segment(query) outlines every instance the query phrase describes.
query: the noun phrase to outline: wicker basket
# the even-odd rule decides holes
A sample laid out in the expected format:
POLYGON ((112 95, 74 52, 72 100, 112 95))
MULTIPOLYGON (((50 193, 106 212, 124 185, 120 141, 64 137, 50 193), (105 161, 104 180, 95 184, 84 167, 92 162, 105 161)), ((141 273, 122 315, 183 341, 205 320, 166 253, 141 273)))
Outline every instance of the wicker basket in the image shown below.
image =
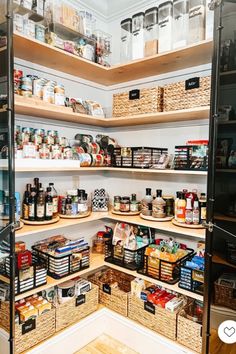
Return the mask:
POLYGON ((141 299, 136 296, 129 294, 129 298, 128 317, 136 322, 136 321, 140 323, 146 327, 163 335, 173 340, 176 340, 177 332, 177 317, 178 311, 174 312, 168 311, 161 307, 152 304, 146 303, 141 299))
POLYGON ((57 332, 77 322, 83 318, 96 311, 98 307, 98 286, 92 284, 92 289, 84 295, 82 295, 76 299, 74 298, 61 305, 57 305, 56 310, 56 332, 57 332))
POLYGON ((131 289, 131 282, 134 278, 133 276, 111 269, 109 269, 104 271, 96 273, 88 277, 91 282, 99 286, 99 302, 112 310, 117 312, 124 316, 128 316, 128 294, 131 289), (119 288, 116 287, 118 283, 119 288))
POLYGON ((214 300, 215 305, 223 306, 226 307, 236 310, 236 304, 235 289, 232 288, 215 282, 214 284, 215 294, 215 302, 214 300))
POLYGON ((141 114, 161 112, 163 107, 163 88, 159 87, 155 87, 153 88, 147 88, 139 90, 133 90, 129 92, 119 93, 113 95, 113 117, 121 117, 134 115, 141 114))
POLYGON ((187 109, 197 107, 210 105, 210 95, 211 81, 210 77, 202 77, 200 78, 195 78, 184 81, 179 82, 170 84, 164 86, 164 96, 163 111, 171 111, 183 109, 187 109), (191 82, 193 84, 191 87, 191 82))
POLYGON ((185 317, 185 313, 184 309, 179 312, 177 323, 177 341, 181 344, 187 347, 196 352, 201 353, 202 351, 202 325, 191 320, 185 317))
POLYGON ((0 327, 7 331, 9 331, 10 321, 10 315, 9 302, 1 301, 0 302, 0 327))

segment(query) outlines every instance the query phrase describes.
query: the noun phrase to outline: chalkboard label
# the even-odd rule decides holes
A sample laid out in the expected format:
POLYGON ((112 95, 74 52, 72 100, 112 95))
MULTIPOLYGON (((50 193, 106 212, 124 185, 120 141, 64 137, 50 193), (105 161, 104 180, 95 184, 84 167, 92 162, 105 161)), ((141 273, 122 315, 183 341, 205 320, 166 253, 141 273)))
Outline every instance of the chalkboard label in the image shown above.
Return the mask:
POLYGON ((140 90, 136 89, 135 90, 131 90, 129 93, 129 100, 133 100, 140 99, 140 90))
POLYGON ((83 294, 81 295, 79 295, 76 299, 76 307, 77 307, 85 303, 86 301, 85 295, 83 294))
POLYGON ((27 321, 22 325, 22 335, 26 334, 30 332, 35 329, 36 329, 36 319, 31 319, 27 321))
POLYGON ((199 77, 195 77, 185 81, 185 90, 189 90, 193 89, 201 87, 200 86, 200 79, 199 77))
POLYGON ((109 284, 103 284, 103 292, 109 294, 110 296, 111 292, 111 286, 110 288, 109 284))
POLYGON ((144 302, 144 310, 150 313, 155 315, 155 307, 152 303, 147 301, 148 302, 144 302))

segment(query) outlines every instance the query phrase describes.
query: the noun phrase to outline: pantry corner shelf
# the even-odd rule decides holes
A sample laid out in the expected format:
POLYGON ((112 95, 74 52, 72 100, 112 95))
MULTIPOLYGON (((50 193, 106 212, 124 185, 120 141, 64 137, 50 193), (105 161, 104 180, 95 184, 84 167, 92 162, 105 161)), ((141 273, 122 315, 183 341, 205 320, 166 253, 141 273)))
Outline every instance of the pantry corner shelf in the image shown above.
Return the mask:
POLYGON ((139 125, 163 123, 200 120, 209 118, 209 106, 198 107, 189 109, 166 112, 162 112, 142 114, 124 117, 112 118, 104 118, 96 117, 84 114, 74 113, 70 108, 53 105, 34 98, 27 98, 17 95, 15 97, 15 109, 16 113, 32 117, 38 117, 69 122, 88 125, 104 127, 112 127, 135 126, 139 125))
POLYGON ((90 267, 69 275, 60 279, 55 279, 48 277, 47 284, 35 289, 32 289, 22 294, 16 296, 15 300, 18 301, 23 298, 30 296, 38 292, 45 290, 49 288, 60 284, 64 282, 72 279, 78 276, 81 276, 85 274, 90 273, 99 269, 105 266, 121 271, 132 276, 141 278, 145 280, 154 284, 162 286, 167 289, 171 290, 198 300, 203 300, 203 296, 188 291, 183 289, 179 288, 177 283, 173 285, 157 280, 141 274, 137 273, 136 272, 104 261, 104 255, 100 254, 91 254, 90 267))
POLYGON ((125 64, 112 66, 111 68, 107 68, 74 55, 34 39, 27 38, 19 34, 14 34, 14 46, 15 56, 21 59, 73 75, 94 82, 107 86, 129 81, 140 79, 146 77, 174 71, 209 63, 211 63, 213 42, 208 40, 176 50, 129 62, 125 64))

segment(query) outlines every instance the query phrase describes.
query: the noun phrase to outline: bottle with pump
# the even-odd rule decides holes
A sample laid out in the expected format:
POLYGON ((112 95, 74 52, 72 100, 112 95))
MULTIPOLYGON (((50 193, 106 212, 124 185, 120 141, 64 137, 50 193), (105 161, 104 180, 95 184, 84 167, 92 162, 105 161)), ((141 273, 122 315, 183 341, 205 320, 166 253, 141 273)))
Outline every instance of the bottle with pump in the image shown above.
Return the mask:
POLYGON ((31 221, 35 221, 36 219, 36 189, 35 187, 31 187, 31 190, 29 200, 29 220, 31 221))
POLYGON ((52 220, 53 216, 53 200, 51 192, 51 187, 47 187, 47 190, 45 200, 45 220, 52 220))
POLYGON ((152 216, 155 218, 164 218, 166 217, 166 213, 165 209, 166 207, 166 203, 162 197, 162 190, 157 190, 156 193, 156 198, 153 200, 152 205, 152 216))
POLYGON ((192 202, 191 198, 187 198, 186 208, 185 215, 185 223, 188 224, 192 224, 193 222, 193 215, 192 202))
POLYGON ((193 212, 193 223, 194 225, 198 225, 200 222, 200 216, 199 205, 199 201, 197 200, 194 201, 193 212))
POLYGON ((146 194, 144 198, 142 199, 141 204, 141 213, 146 216, 151 216, 152 214, 152 204, 153 198, 151 194, 151 188, 146 188, 146 194))
POLYGON ((53 200, 53 218, 57 217, 58 215, 58 195, 56 190, 54 186, 54 183, 49 183, 49 187, 51 187, 51 193, 53 200))
POLYGON ((44 221, 45 219, 45 196, 43 188, 40 188, 37 196, 36 211, 36 220, 39 221, 44 221))
POLYGON ((185 218, 186 206, 186 202, 185 197, 183 192, 182 191, 179 195, 179 199, 177 209, 177 221, 180 223, 185 223, 185 218))

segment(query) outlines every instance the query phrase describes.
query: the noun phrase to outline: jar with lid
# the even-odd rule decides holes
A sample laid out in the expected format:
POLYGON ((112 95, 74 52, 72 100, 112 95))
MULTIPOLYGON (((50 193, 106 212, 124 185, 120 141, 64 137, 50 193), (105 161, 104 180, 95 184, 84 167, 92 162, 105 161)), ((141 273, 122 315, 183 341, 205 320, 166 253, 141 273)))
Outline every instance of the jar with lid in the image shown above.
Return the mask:
POLYGON ((166 216, 168 217, 170 217, 174 216, 174 198, 171 196, 163 196, 163 198, 166 203, 166 216))
POLYGON ((130 198, 126 196, 124 197, 122 197, 120 201, 120 211, 123 212, 129 212, 130 210, 130 198))
POLYGON ((156 198, 153 200, 152 205, 152 216, 155 218, 164 218, 166 217, 166 213, 165 209, 166 207, 166 203, 162 197, 162 190, 157 190, 156 193, 156 198))
POLYGON ((158 7, 154 7, 147 10, 146 9, 145 16, 145 55, 146 57, 154 55, 158 53, 158 7))
POLYGON ((48 103, 54 104, 55 102, 54 85, 49 82, 43 87, 43 101, 47 102, 48 103))
POLYGON ((115 196, 114 199, 113 210, 116 211, 120 211, 120 205, 121 197, 119 196, 115 196))
POLYGON ((120 55, 120 59, 121 63, 125 63, 131 60, 132 60, 132 19, 130 18, 129 18, 122 20, 120 25, 121 27, 121 40, 120 55))
POLYGON ((141 12, 134 15, 133 14, 132 21, 132 59, 139 59, 144 57, 144 23, 145 13, 141 12))
POLYGON ((158 47, 159 47, 158 52, 161 53, 166 51, 170 51, 172 48, 172 37, 173 17, 173 5, 172 1, 167 1, 161 4, 160 5, 158 11, 158 27, 159 35, 158 33, 159 38, 158 47))
POLYGON ((61 147, 57 144, 53 145, 52 144, 51 150, 52 148, 52 159, 53 159, 57 160, 62 158, 62 151, 61 147))
POLYGON ((131 196, 130 207, 130 211, 133 212, 138 212, 139 210, 139 202, 137 200, 136 194, 132 194, 131 196))
POLYGON ((205 6, 205 0, 190 0, 189 3, 189 19, 188 40, 188 44, 193 44, 197 42, 201 41, 205 39, 205 11, 206 13, 205 6))
POLYGON ((184 47, 187 45, 188 22, 188 16, 189 4, 188 0, 174 0, 173 3, 173 49, 184 47))

